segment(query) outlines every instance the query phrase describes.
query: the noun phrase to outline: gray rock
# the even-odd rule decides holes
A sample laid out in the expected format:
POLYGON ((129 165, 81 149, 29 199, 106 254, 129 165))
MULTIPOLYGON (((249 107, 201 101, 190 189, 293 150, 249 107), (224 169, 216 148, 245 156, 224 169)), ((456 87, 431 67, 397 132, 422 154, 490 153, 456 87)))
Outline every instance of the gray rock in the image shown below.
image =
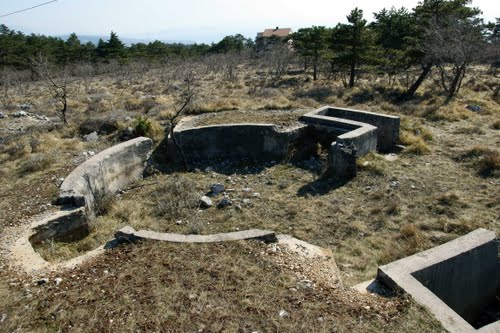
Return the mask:
POLYGON ((213 202, 212 201, 209 197, 205 196, 202 196, 199 201, 199 204, 200 208, 209 208, 213 206, 213 202))
POLYGON ((313 283, 309 280, 302 280, 298 283, 301 288, 306 289, 312 289, 313 287, 313 283))
POLYGON ((37 281, 37 285, 40 286, 49 282, 49 279, 47 278, 43 278, 37 281))
POLYGON ((21 110, 29 110, 33 108, 33 105, 29 103, 24 103, 26 104, 20 104, 19 107, 21 110))
POLYGON ((399 181, 391 181, 390 186, 390 187, 395 188, 399 188, 400 184, 399 181))
POLYGON ((222 184, 218 183, 211 185, 211 194, 213 195, 217 195, 225 190, 225 186, 222 184))
POLYGON ((0 120, 2 118, 6 118, 6 115, 2 112, 0 110, 0 120))
POLYGON ((99 138, 97 132, 93 132, 89 134, 83 136, 83 140, 86 142, 96 142, 99 138))
POLYGON ((27 112, 23 111, 17 111, 12 115, 15 117, 26 117, 28 115, 27 112))
POLYGON ((477 105, 467 105, 466 108, 471 111, 476 112, 480 112, 481 110, 481 106, 477 105))
POLYGON ((231 206, 233 204, 231 200, 228 198, 224 198, 220 200, 217 206, 217 208, 221 209, 222 208, 226 208, 224 207, 231 206))
POLYGON ((288 311, 282 309, 282 310, 279 311, 279 317, 284 318, 284 317, 288 317, 289 316, 289 312, 286 312, 288 311))

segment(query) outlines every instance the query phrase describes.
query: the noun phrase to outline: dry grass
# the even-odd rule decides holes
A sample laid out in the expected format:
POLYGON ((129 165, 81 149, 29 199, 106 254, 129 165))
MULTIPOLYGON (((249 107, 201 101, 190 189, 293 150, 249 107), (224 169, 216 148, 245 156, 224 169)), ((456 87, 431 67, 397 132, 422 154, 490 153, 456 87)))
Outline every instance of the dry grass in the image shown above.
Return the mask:
MULTIPOLYGON (((378 266, 448 241, 480 227, 499 232, 498 209, 498 153, 493 145, 498 142, 498 105, 493 96, 490 82, 485 78, 465 87, 453 103, 443 107, 428 83, 414 101, 396 104, 390 96, 402 87, 384 88, 380 82, 361 80, 358 88, 349 91, 330 81, 307 82, 304 78, 285 77, 283 81, 252 91, 249 81, 256 74, 250 71, 241 75, 248 78, 229 83, 215 76, 202 77, 196 87, 199 112, 214 112, 232 108, 236 110, 205 114, 201 124, 257 121, 288 124, 311 108, 327 103, 389 113, 403 116, 401 142, 408 147, 394 162, 386 161, 381 155, 371 154, 360 160, 358 177, 337 189, 304 164, 223 170, 215 166, 212 172, 175 173, 152 176, 141 181, 107 205, 106 214, 92 221, 90 236, 73 244, 47 243, 38 250, 47 258, 56 261, 77 255, 108 241, 116 230, 124 226, 170 232, 204 234, 256 228, 273 229, 333 250, 345 284, 349 286, 374 277, 378 266), (199 211, 196 200, 215 182, 225 183, 234 205, 228 208, 199 211), (479 104, 485 112, 474 113, 464 107, 469 104, 479 104), (262 111, 257 116, 257 109, 282 109, 278 111, 262 111)), ((242 243, 202 245, 146 244, 121 247, 77 269, 64 273, 49 273, 51 282, 41 287, 34 286, 32 278, 15 272, 2 262, 0 272, 0 318, 6 313, 6 318, 0 325, 1 331, 186 331, 333 332, 443 332, 442 328, 421 308, 403 298, 387 299, 363 297, 346 290, 300 289, 294 272, 274 264, 260 243, 242 243), (281 319, 277 314, 282 308, 291 315, 281 319), (60 275, 64 282, 56 287, 52 280, 60 275)), ((84 160, 83 151, 99 151, 119 141, 116 133, 103 135, 98 143, 81 142, 80 125, 84 119, 100 118, 115 121, 120 129, 132 126, 135 115, 147 116, 158 130, 158 140, 163 135, 162 127, 174 108, 174 89, 166 89, 153 71, 143 78, 119 79, 110 75, 102 75, 91 84, 91 93, 71 96, 70 126, 49 131, 7 131, 3 126, 11 121, 0 120, 0 231, 8 226, 26 224, 29 218, 48 209, 45 205, 56 197, 58 181, 84 160), (37 163, 20 172, 38 157, 46 156, 51 163, 37 163)), ((30 100, 38 112, 55 117, 58 111, 40 86, 34 83, 25 95, 16 95, 14 105, 30 100)))
POLYGON ((300 281, 291 270, 278 267, 271 258, 259 254, 266 248, 258 243, 242 243, 234 243, 206 245, 198 244, 146 244, 122 247, 109 252, 102 258, 68 273, 50 274, 48 283, 37 288, 30 279, 19 277, 10 279, 10 287, 3 278, 0 283, 0 307, 6 316, 1 327, 6 331, 21 330, 25 331, 124 332, 151 331, 186 332, 198 331, 209 332, 306 332, 397 332, 402 329, 406 332, 441 332, 439 325, 412 302, 404 298, 388 299, 360 296, 355 291, 301 287, 300 281), (55 277, 62 277, 62 283, 57 286, 53 282, 55 277), (278 316, 281 310, 287 311, 287 317, 278 316), (19 291, 17 285, 24 285, 19 291))
POLYGON ((479 175, 486 177, 498 177, 500 170, 500 153, 496 150, 491 149, 483 146, 475 146, 463 153, 455 157, 456 160, 463 162, 475 169, 479 175))

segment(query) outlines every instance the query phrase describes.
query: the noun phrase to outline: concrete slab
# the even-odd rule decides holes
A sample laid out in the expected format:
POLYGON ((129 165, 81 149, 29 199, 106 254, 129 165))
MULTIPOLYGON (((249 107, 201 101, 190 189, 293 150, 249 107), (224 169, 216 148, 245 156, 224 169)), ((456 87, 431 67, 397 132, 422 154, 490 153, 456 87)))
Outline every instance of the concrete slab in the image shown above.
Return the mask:
POLYGON ((206 235, 187 235, 168 233, 164 233, 142 230, 136 231, 128 226, 121 229, 114 234, 117 240, 124 242, 129 241, 133 242, 139 239, 183 243, 206 243, 256 239, 268 242, 276 242, 277 240, 274 231, 271 231, 255 229, 235 232, 206 235))

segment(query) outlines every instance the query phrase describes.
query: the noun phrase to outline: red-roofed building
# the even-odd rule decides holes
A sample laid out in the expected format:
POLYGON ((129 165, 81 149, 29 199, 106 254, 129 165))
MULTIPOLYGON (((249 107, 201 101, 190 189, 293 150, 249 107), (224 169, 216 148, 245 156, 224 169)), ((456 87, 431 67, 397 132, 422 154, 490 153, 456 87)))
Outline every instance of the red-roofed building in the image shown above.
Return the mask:
POLYGON ((268 50, 272 45, 276 45, 277 41, 286 41, 290 49, 292 44, 292 40, 290 39, 292 32, 292 28, 281 28, 277 27, 273 29, 266 29, 262 32, 257 33, 256 42, 256 52, 259 53, 263 51, 268 50))
POLYGON ((264 32, 259 33, 258 32, 257 37, 269 37, 274 36, 282 38, 289 36, 292 32, 292 29, 290 28, 281 28, 277 27, 274 29, 265 29, 264 32))

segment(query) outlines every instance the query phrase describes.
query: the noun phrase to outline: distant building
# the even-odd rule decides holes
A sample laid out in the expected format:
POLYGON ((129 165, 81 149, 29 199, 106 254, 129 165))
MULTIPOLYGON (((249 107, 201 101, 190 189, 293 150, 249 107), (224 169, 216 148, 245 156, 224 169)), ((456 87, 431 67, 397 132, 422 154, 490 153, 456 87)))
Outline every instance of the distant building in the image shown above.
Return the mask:
POLYGON ((264 32, 257 33, 257 38, 262 37, 269 37, 274 36, 282 38, 284 38, 288 36, 292 33, 292 29, 290 28, 281 28, 277 27, 274 29, 265 29, 264 32))
POLYGON ((266 29, 262 32, 257 33, 256 40, 256 52, 260 53, 270 48, 270 46, 274 45, 278 42, 287 42, 290 48, 292 44, 291 36, 292 32, 292 28, 283 28, 275 27, 277 28, 266 29))

